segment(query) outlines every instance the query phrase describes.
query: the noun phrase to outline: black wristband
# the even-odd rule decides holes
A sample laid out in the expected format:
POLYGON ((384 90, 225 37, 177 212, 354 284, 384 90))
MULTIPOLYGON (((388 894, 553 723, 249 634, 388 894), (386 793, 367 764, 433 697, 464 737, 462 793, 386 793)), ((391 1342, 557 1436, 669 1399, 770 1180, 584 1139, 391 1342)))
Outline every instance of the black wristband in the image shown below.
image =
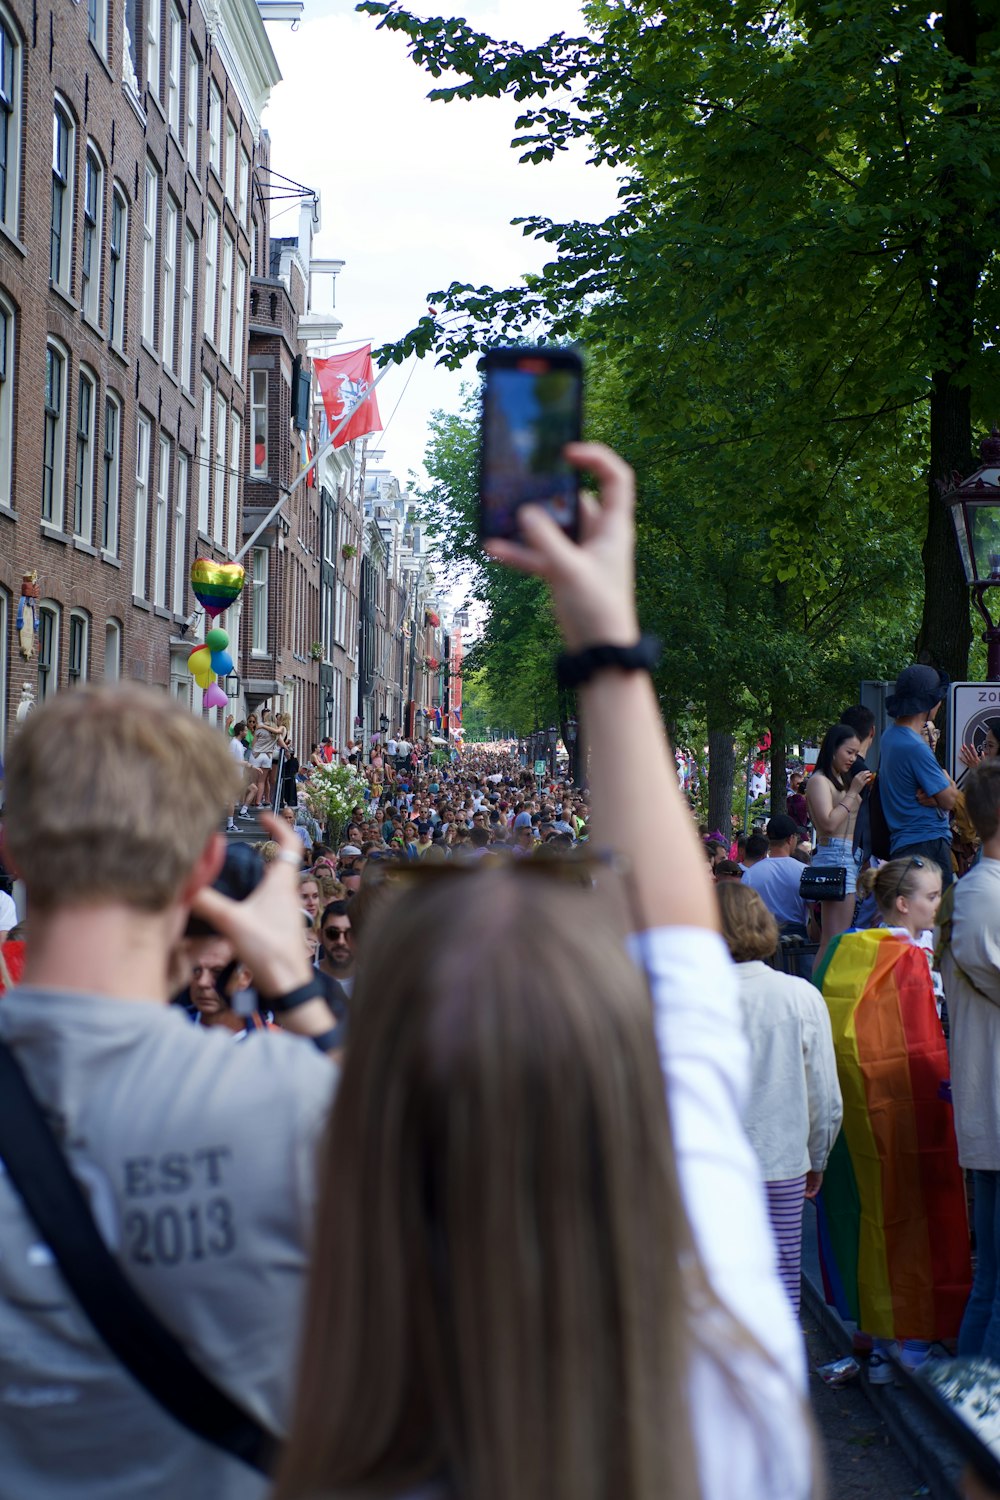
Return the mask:
POLYGON ((343 1027, 339 1024, 325 1032, 310 1038, 317 1049, 326 1054, 343 1048, 345 1040, 343 1027))
POLYGON ((661 656, 660 642, 655 636, 643 634, 633 646, 598 644, 576 653, 564 653, 557 658, 556 669, 557 681, 560 688, 572 690, 584 685, 599 671, 613 669, 626 672, 639 671, 653 672, 661 656))
POLYGON ((271 1010, 277 1013, 283 1013, 291 1010, 313 999, 325 999, 325 993, 320 980, 315 977, 307 981, 302 985, 286 994, 273 997, 267 997, 267 1003, 271 1010))

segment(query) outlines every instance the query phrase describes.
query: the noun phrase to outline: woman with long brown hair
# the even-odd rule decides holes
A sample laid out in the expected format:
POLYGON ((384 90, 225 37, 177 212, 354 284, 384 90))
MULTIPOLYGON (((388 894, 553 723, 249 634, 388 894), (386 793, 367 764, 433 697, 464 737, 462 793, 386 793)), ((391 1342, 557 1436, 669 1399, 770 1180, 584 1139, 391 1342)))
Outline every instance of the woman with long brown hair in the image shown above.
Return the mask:
POLYGON ((776 1272, 758 1170, 739 1118, 747 1071, 731 962, 719 936, 710 878, 676 776, 640 647, 633 592, 633 480, 627 465, 600 445, 574 445, 566 454, 602 479, 603 506, 585 502, 582 545, 570 542, 538 508, 521 510, 524 543, 491 543, 493 556, 549 580, 589 736, 594 842, 627 854, 636 932, 627 947, 607 913, 608 893, 556 878, 557 863, 416 876, 374 914, 356 990, 357 1018, 323 1152, 313 1274, 305 1316, 298 1396, 276 1500, 433 1496, 467 1500, 802 1500, 813 1486, 800 1340, 776 1272))

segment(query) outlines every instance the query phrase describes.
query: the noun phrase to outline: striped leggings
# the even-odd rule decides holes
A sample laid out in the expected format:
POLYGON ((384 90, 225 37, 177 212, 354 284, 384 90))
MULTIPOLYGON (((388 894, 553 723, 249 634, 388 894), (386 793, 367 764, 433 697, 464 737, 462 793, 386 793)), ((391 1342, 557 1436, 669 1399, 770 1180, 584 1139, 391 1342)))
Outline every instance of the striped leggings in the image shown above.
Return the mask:
POLYGON ((801 1257, 804 1198, 806 1178, 804 1174, 793 1179, 765 1183, 769 1216, 776 1245, 779 1273, 795 1314, 799 1316, 801 1296, 801 1257))

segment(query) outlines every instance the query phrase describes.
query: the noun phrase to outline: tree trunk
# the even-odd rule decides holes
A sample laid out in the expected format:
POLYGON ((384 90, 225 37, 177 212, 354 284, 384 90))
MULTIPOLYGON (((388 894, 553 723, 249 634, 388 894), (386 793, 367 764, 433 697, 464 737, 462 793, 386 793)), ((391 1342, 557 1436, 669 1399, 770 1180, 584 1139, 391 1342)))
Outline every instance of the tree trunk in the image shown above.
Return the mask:
POLYGON ((975 466, 972 451, 971 393, 968 387, 960 388, 948 373, 938 373, 934 378, 930 409, 930 455, 928 527, 922 551, 925 585, 923 618, 916 644, 916 658, 946 672, 955 680, 966 679, 971 638, 969 592, 956 542, 953 525, 941 495, 941 483, 949 485, 955 472, 964 479, 975 466))
POLYGON ((770 806, 771 816, 785 813, 787 808, 786 754, 786 725, 784 721, 772 720, 769 727, 772 738, 770 752, 770 806))
POLYGON ((735 774, 735 745, 731 729, 713 728, 710 723, 708 731, 709 775, 708 821, 709 831, 720 831, 728 843, 732 835, 732 808, 735 774))

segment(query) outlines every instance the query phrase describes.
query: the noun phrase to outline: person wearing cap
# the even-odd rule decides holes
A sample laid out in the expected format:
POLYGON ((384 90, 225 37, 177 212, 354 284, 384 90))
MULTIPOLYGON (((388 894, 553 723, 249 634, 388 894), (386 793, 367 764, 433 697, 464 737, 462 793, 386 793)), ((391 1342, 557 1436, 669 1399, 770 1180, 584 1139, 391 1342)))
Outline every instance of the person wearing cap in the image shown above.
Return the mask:
POLYGON ((953 880, 949 815, 958 798, 958 788, 940 766, 925 737, 924 728, 933 721, 949 684, 949 678, 929 665, 917 664, 905 668, 898 676, 893 693, 885 705, 894 722, 885 731, 881 740, 877 790, 890 835, 891 857, 929 857, 940 867, 945 889, 953 880))
POLYGON ((807 937, 810 909, 799 893, 802 865, 792 857, 799 838, 799 830, 793 818, 786 814, 775 814, 767 824, 768 857, 750 866, 744 874, 742 883, 756 891, 777 922, 780 933, 807 937))

